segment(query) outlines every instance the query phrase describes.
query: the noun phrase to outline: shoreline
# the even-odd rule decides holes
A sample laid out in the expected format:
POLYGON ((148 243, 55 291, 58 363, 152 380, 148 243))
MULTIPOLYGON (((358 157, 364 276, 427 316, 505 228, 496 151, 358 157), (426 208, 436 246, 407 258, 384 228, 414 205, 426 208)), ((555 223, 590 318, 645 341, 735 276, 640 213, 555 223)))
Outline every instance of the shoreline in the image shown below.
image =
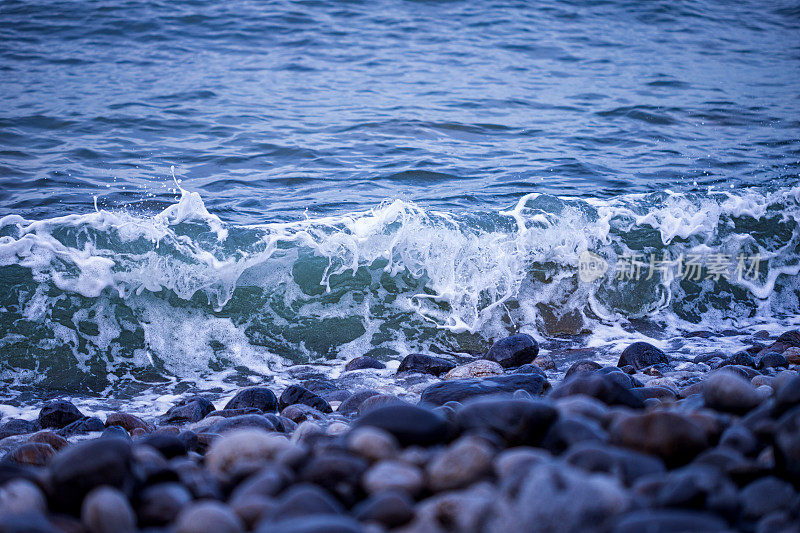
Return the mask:
MULTIPOLYGON (((635 531, 646 525, 654 531, 711 530, 790 531, 798 518, 800 466, 800 331, 788 331, 775 338, 763 331, 749 350, 724 357, 708 353, 691 361, 673 358, 649 343, 637 342, 622 351, 616 367, 581 359, 570 366, 560 381, 550 380, 556 364, 529 335, 519 334, 497 341, 484 357, 461 365, 435 356, 414 353, 402 359, 394 378, 410 393, 406 398, 373 390, 338 390, 300 364, 292 373, 296 382, 281 391, 259 385, 243 388, 223 406, 200 396, 184 397, 159 417, 140 417, 124 410, 102 418, 85 416, 68 400, 46 401, 36 420, 0 419, 0 526, 12 531, 21 524, 39 524, 37 531, 133 531, 150 527, 178 531, 580 531, 635 531)), ((347 362, 346 372, 385 369, 385 364, 365 355, 347 362)))

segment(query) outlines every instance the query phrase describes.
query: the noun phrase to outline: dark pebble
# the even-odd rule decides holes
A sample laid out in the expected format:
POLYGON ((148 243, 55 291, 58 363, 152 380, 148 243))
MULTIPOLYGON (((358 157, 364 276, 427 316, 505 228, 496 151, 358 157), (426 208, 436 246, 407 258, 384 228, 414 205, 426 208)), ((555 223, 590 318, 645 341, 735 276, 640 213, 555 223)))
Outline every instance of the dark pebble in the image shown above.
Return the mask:
POLYGON ((305 388, 298 385, 291 385, 284 390, 280 397, 278 405, 282 412, 287 406, 300 403, 314 408, 324 413, 331 413, 332 410, 328 402, 316 394, 305 388))
POLYGON ((281 495, 269 517, 269 521, 282 521, 293 518, 314 515, 336 515, 344 513, 344 508, 332 495, 322 488, 312 484, 304 484, 300 483, 288 489, 281 495))
POLYGON ((50 496, 51 506, 55 511, 77 512, 84 497, 90 490, 101 484, 119 488, 123 486, 129 478, 132 453, 130 445, 126 440, 115 438, 102 438, 78 443, 67 448, 52 459, 50 466, 52 492, 50 496))
POLYGON ((244 389, 240 391, 226 404, 225 409, 236 409, 253 408, 261 410, 263 412, 276 412, 278 404, 276 396, 269 388, 258 386, 244 389))
POLYGON ((619 519, 613 529, 613 533, 676 533, 703 532, 723 532, 730 531, 725 521, 713 515, 700 512, 677 510, 639 510, 625 515, 619 519))
POLYGON ((160 452, 165 458, 169 459, 180 456, 185 455, 187 450, 185 444, 178 436, 162 433, 155 433, 146 436, 136 442, 145 445, 150 446, 160 452))
POLYGON ((409 354, 403 358, 398 368, 397 373, 406 372, 414 372, 439 376, 447 372, 456 366, 453 362, 442 358, 423 354, 409 354))
POLYGON ((643 401, 632 393, 631 389, 622 385, 611 375, 594 373, 579 373, 561 383, 549 395, 554 399, 581 394, 592 397, 608 405, 619 405, 638 409, 644 406, 643 401))
POLYGON ((353 510, 353 516, 361 522, 376 522, 389 529, 401 526, 409 522, 414 516, 413 500, 402 491, 384 491, 368 498, 357 505, 353 510))
POLYGON ((43 428, 52 428, 59 429, 84 417, 74 404, 65 400, 53 400, 46 403, 41 410, 38 417, 39 424, 43 428))
POLYGON ((751 483, 743 489, 741 494, 742 512, 748 519, 758 519, 776 511, 789 510, 795 502, 797 494, 791 484, 772 476, 767 476, 751 483))
POLYGON ((563 457, 566 462, 582 469, 592 472, 603 472, 614 476, 624 484, 630 486, 639 479, 645 476, 656 475, 662 475, 666 470, 664 462, 654 456, 608 445, 592 442, 583 442, 569 449, 563 457))
POLYGON ((345 366, 345 371, 349 371, 365 369, 383 369, 387 366, 373 357, 365 356, 360 356, 349 361, 345 366))
POLYGON ((94 417, 86 417, 79 420, 77 420, 59 430, 59 434, 66 436, 69 436, 88 433, 91 432, 104 431, 106 428, 105 424, 98 418, 94 417))
POLYGON ((359 405, 358 411, 358 415, 361 416, 374 409, 388 405, 406 404, 406 402, 396 396, 389 394, 377 394, 379 395, 374 395, 367 398, 359 405))
POLYGON ((365 460, 345 452, 331 452, 313 457, 300 472, 299 479, 320 486, 335 495, 348 507, 353 505, 359 500, 361 476, 366 471, 368 464, 365 460))
POLYGON ((120 426, 129 432, 131 432, 138 428, 145 430, 146 432, 150 432, 154 430, 153 425, 134 415, 123 413, 111 413, 107 418, 105 424, 106 427, 111 426, 120 426))
POLYGON ((264 524, 257 529, 255 533, 276 533, 280 532, 303 533, 363 533, 364 529, 358 522, 351 518, 342 516, 332 515, 322 515, 292 519, 272 524, 264 524))
POLYGON ((530 445, 537 446, 557 417, 557 413, 554 407, 548 402, 540 400, 480 399, 468 403, 456 412, 455 423, 462 432, 490 433, 498 436, 510 446, 530 445))
POLYGON ((669 363, 669 359, 663 351, 649 343, 643 342, 635 342, 626 348, 621 355, 617 366, 621 367, 629 364, 638 370, 657 364, 665 364, 669 363))
POLYGON ((593 361, 587 360, 582 360, 576 362, 572 364, 565 374, 564 379, 566 379, 576 374, 587 372, 591 372, 603 368, 600 364, 593 361))
POLYGON ((427 446, 447 441, 450 437, 450 426, 445 418, 426 408, 409 405, 391 405, 378 408, 357 419, 352 427, 371 426, 382 429, 393 435, 402 446, 414 445, 427 446))
POLYGON ((209 413, 215 409, 212 403, 208 400, 199 396, 193 396, 182 400, 177 404, 169 409, 162 417, 162 422, 177 424, 195 422, 201 420, 209 413))
POLYGON ((542 376, 546 378, 547 376, 544 370, 540 366, 529 363, 521 366, 511 371, 512 374, 537 374, 542 376))
POLYGON ((493 344, 488 353, 486 358, 490 360, 495 361, 505 368, 518 367, 532 362, 538 354, 539 350, 538 344, 534 338, 527 334, 516 334, 498 341, 493 344))
POLYGON ((0 426, 0 440, 10 436, 31 433, 41 429, 37 423, 21 419, 9 419, 0 426))
POLYGON ((685 464, 706 448, 708 444, 706 435, 702 429, 688 418, 676 413, 664 411, 654 411, 647 413, 623 417, 617 420, 610 428, 611 439, 615 444, 660 457, 669 465, 685 464))
POLYGON ((358 391, 350 395, 347 399, 343 400, 337 409, 337 413, 347 416, 351 416, 356 414, 360 405, 366 399, 373 395, 381 394, 377 391, 373 390, 365 390, 361 391, 358 391))
POLYGON ((233 430, 247 428, 256 428, 271 432, 272 431, 279 431, 274 421, 264 416, 260 415, 251 414, 237 416, 218 421, 207 430, 212 433, 222 434, 233 430))
POLYGON ((608 441, 608 433, 595 421, 584 417, 571 415, 560 417, 552 424, 547 433, 542 440, 541 447, 549 451, 555 455, 559 455, 574 446, 580 443, 591 442, 602 443, 608 441))
POLYGON ((494 376, 482 378, 469 378, 447 381, 431 385, 422 392, 420 402, 435 405, 442 405, 450 401, 462 402, 466 399, 486 395, 502 393, 511 394, 518 390, 525 390, 533 396, 540 396, 551 387, 549 382, 539 374, 510 374, 501 376, 494 376))
POLYGON ((192 497, 188 490, 179 483, 161 483, 147 487, 140 493, 136 510, 139 526, 164 526, 174 521, 183 508, 191 502, 192 497))

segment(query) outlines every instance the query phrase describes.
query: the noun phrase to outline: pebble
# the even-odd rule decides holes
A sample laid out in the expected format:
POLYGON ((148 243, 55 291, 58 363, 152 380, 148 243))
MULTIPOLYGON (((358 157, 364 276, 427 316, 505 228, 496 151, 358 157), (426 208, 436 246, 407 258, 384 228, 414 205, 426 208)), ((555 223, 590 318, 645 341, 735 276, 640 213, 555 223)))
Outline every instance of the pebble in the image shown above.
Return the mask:
POLYGON ((21 515, 44 513, 47 509, 47 502, 44 495, 37 485, 28 480, 17 478, 7 482, 0 487, 0 514, 21 515))
POLYGON ((45 403, 40 412, 38 418, 39 425, 43 428, 52 428, 59 429, 84 417, 75 405, 66 400, 53 400, 45 403))
POLYGON ((512 393, 519 389, 524 390, 534 396, 539 396, 549 389, 550 385, 547 379, 537 374, 509 374, 501 376, 495 376, 484 378, 471 378, 440 382, 426 387, 422 392, 420 402, 435 405, 442 405, 451 401, 462 402, 468 398, 501 393, 512 393))
POLYGON ((205 501, 192 504, 182 510, 177 518, 174 529, 175 533, 239 533, 244 531, 245 527, 241 520, 229 507, 218 502, 205 501))
POLYGON ((541 400, 487 399, 478 399, 467 404, 456 413, 455 422, 462 432, 490 433, 499 436, 508 446, 529 445, 537 445, 541 440, 557 417, 557 412, 551 403, 541 400))
POLYGON ((57 452, 50 444, 38 442, 29 442, 19 446, 12 451, 8 456, 12 460, 21 465, 44 466, 49 463, 51 459, 57 452))
POLYGON ((557 399, 580 394, 594 398, 608 405, 617 405, 635 408, 642 408, 644 404, 642 400, 633 394, 630 390, 615 380, 613 376, 595 373, 578 373, 569 379, 556 386, 549 396, 550 398, 557 399))
POLYGON ((409 522, 414 516, 414 501, 403 492, 399 491, 385 491, 373 495, 358 504, 353 510, 353 516, 361 522, 372 522, 377 523, 386 528, 391 529, 401 526, 409 522))
POLYGON ((368 467, 368 462, 359 457, 344 451, 333 451, 325 454, 315 456, 308 461, 302 469, 298 478, 302 481, 313 483, 329 491, 348 507, 354 505, 358 500, 361 484, 361 477, 368 467))
POLYGON ((40 429, 36 423, 21 419, 10 419, 0 424, 0 439, 4 439, 10 436, 12 436, 31 433, 40 429))
POLYGON ((450 427, 446 419, 430 410, 420 407, 400 404, 380 407, 358 418, 352 426, 356 428, 366 426, 376 427, 393 435, 402 446, 416 445, 425 446, 436 444, 448 440, 450 432, 450 427))
POLYGON ((532 364, 546 370, 556 370, 556 366, 554 361, 551 356, 547 355, 540 355, 532 361, 532 364))
POLYGON ((244 469, 255 471, 269 461, 293 445, 283 436, 272 434, 256 429, 244 429, 232 432, 213 442, 210 449, 206 455, 205 462, 210 472, 219 479, 225 480, 244 469))
POLYGON ((151 432, 155 429, 153 425, 136 416, 130 414, 117 412, 109 414, 104 425, 105 427, 114 426, 120 426, 130 433, 135 429, 140 428, 147 432, 151 432))
POLYGON ((422 354, 409 354, 403 358, 398 368, 397 373, 420 373, 438 376, 448 372, 456 366, 453 362, 443 358, 422 354))
POLYGON ((621 367, 628 365, 633 366, 637 371, 657 364, 665 364, 669 363, 669 359, 665 353, 660 349, 646 342, 635 342, 626 348, 621 355, 617 366, 621 367))
POLYGON ((592 372, 601 368, 603 366, 596 362, 588 360, 582 360, 576 362, 572 364, 565 374, 564 379, 569 378, 576 374, 587 372, 592 372))
POLYGON ((328 402, 316 394, 305 388, 298 385, 291 385, 284 390, 279 399, 278 403, 278 407, 282 412, 288 405, 299 404, 304 404, 314 408, 324 413, 331 413, 332 409, 328 402))
POLYGON ((86 494, 94 488, 101 485, 120 488, 130 480, 130 466, 132 455, 130 443, 125 440, 117 438, 101 438, 81 442, 68 447, 53 458, 50 464, 50 480, 53 491, 51 505, 54 510, 68 512, 77 512, 86 494))
POLYGON ((485 377, 490 376, 502 375, 504 371, 503 367, 498 362, 482 359, 474 361, 458 366, 452 369, 446 373, 443 379, 447 380, 467 378, 485 377))
POLYGON ((225 409, 243 409, 252 408, 257 409, 263 412, 276 412, 278 405, 278 401, 274 393, 267 387, 258 386, 246 388, 241 390, 225 405, 225 409))
POLYGON ((399 444, 396 438, 388 432, 376 427, 366 426, 362 426, 351 431, 347 434, 346 441, 347 449, 370 461, 378 461, 383 459, 387 459, 398 456, 399 451, 399 444))
POLYGON ((367 356, 359 356, 349 361, 345 366, 345 371, 349 371, 367 369, 384 369, 386 365, 374 358, 367 356))
POLYGON ((491 471, 494 454, 491 448, 477 438, 471 437, 463 437, 453 443, 444 451, 435 457, 427 464, 426 473, 429 487, 435 491, 450 490, 463 487, 476 481, 491 471))
POLYGON ((379 395, 374 395, 367 398, 358 406, 358 416, 362 416, 367 413, 377 408, 389 405, 407 404, 407 403, 395 395, 387 394, 377 394, 379 395))
POLYGON ((644 414, 640 414, 622 417, 615 422, 610 429, 611 440, 616 444, 662 458, 668 464, 685 464, 706 448, 708 444, 706 435, 702 429, 688 418, 676 413, 664 411, 654 411, 644 414))
POLYGON ((192 501, 192 496, 185 487, 178 483, 161 483, 144 488, 139 495, 136 511, 139 527, 156 526, 164 526, 174 521, 178 514, 192 501))
POLYGON ((64 448, 68 445, 68 441, 63 437, 49 430, 43 430, 34 434, 29 438, 29 442, 39 442, 48 444, 58 451, 64 448))
POLYGON ((336 412, 345 416, 352 416, 356 414, 361 403, 371 396, 381 394, 377 391, 371 390, 363 390, 355 392, 342 401, 342 402, 337 409, 336 412))
POLYGON ((415 496, 422 491, 425 486, 425 479, 423 473, 418 467, 404 462, 392 460, 382 460, 373 465, 365 472, 362 482, 367 493, 374 494, 389 490, 399 490, 411 496, 415 496))
POLYGON ((136 517, 126 496, 118 489, 106 486, 101 486, 89 492, 83 502, 81 509, 81 519, 83 523, 91 533, 130 533, 136 531, 136 517))
POLYGON ((167 423, 175 423, 180 424, 190 422, 196 422, 201 420, 209 413, 215 409, 212 403, 205 398, 198 396, 195 396, 183 399, 177 404, 169 409, 162 417, 162 422, 167 423))
POLYGON ((737 375, 726 371, 718 371, 704 378, 702 392, 705 403, 710 408, 722 411, 740 414, 745 413, 759 405, 762 400, 756 390, 748 380, 737 375))
POLYGON ((518 367, 525 364, 533 362, 539 351, 538 343, 529 334, 516 334, 498 341, 493 344, 488 353, 486 358, 499 363, 504 368, 518 367))

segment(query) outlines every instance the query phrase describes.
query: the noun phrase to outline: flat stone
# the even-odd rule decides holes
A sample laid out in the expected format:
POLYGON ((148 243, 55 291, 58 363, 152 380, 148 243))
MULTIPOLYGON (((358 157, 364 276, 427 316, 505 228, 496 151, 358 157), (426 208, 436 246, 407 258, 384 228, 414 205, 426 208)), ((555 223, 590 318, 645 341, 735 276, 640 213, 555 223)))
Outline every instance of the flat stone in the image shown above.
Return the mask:
POLYGON ((511 394, 518 390, 525 390, 533 396, 540 396, 551 387, 549 382, 539 374, 511 374, 510 375, 496 376, 484 378, 462 379, 446 381, 428 386, 421 394, 421 402, 433 405, 442 405, 450 401, 462 402, 467 399, 482 396, 502 393, 511 394))
POLYGON ((349 371, 367 369, 384 369, 386 365, 374 358, 367 356, 359 356, 349 361, 345 366, 345 371, 349 371))
POLYGON ((39 425, 37 423, 21 419, 10 419, 0 424, 0 439, 4 439, 10 436, 12 436, 31 433, 40 429, 39 425))
POLYGON ((443 379, 448 380, 467 378, 473 378, 500 375, 504 374, 504 369, 499 363, 492 361, 483 359, 457 366, 446 373, 443 379))

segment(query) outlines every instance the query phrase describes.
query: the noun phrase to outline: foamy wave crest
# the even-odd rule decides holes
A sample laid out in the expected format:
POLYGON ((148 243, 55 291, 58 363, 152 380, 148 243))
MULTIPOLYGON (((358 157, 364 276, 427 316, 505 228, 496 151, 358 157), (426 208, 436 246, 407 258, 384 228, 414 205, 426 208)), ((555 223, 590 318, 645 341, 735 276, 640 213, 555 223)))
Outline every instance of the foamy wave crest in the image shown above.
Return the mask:
POLYGON ((526 195, 510 209, 497 213, 447 213, 396 200, 366 212, 287 223, 244 226, 228 225, 206 209, 199 194, 183 190, 179 201, 155 216, 103 211, 31 222, 14 215, 0 219, 0 355, 5 377, 53 381, 57 386, 102 389, 122 382, 155 380, 195 373, 268 375, 288 362, 315 361, 365 354, 391 359, 413 350, 481 354, 492 339, 520 329, 540 338, 603 332, 636 319, 646 319, 672 332, 695 326, 714 329, 783 320, 799 314, 797 276, 800 266, 800 188, 784 188, 629 195, 603 200, 526 195), (628 257, 668 257, 759 257, 761 264, 752 275, 688 280, 670 272, 642 272, 642 276, 622 276, 628 257), (578 275, 579 257, 589 251, 608 269, 587 282, 578 275))

